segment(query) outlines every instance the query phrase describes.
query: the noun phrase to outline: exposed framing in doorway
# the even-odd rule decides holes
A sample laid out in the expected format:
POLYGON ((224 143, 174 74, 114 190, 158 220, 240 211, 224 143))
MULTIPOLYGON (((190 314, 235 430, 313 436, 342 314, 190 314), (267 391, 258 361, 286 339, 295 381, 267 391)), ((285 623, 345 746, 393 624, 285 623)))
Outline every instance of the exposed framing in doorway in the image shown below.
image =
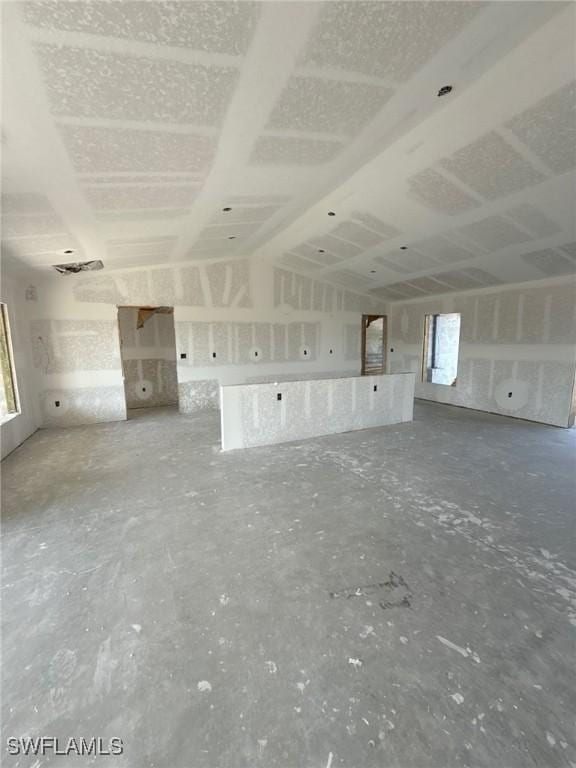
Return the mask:
POLYGON ((380 375, 386 373, 387 361, 387 316, 383 315, 362 315, 362 324, 361 361, 361 375, 380 375))
POLYGON ((164 306, 118 305, 118 327, 123 378, 127 412, 135 409, 178 405, 178 386, 174 307, 164 306))

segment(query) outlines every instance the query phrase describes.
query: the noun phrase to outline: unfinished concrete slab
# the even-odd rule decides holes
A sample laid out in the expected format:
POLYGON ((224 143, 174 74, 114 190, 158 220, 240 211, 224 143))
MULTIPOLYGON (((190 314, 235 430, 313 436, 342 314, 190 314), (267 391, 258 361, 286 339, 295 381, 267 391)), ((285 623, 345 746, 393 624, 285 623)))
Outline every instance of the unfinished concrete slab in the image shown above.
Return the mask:
MULTIPOLYGON (((125 751, 115 766, 193 768, 325 766, 538 768, 576 763, 574 641, 576 610, 573 497, 576 432, 429 403, 418 403, 411 423, 226 454, 219 452, 218 413, 183 416, 172 410, 145 409, 127 422, 37 432, 4 462, 3 613, 3 734, 121 737, 125 751)), ((7 765, 33 765, 21 759, 7 765)))

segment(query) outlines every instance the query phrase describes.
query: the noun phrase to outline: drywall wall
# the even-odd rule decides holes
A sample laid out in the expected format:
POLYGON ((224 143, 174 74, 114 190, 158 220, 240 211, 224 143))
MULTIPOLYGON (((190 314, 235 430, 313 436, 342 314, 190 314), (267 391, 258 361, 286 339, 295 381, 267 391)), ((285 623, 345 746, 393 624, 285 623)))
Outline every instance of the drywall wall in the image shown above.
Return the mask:
POLYGON ((119 307, 118 314, 122 365, 127 408, 136 408, 172 405, 178 402, 178 391, 176 361, 176 348, 173 312, 153 314, 146 319, 142 327, 138 328, 138 307, 119 307))
POLYGON ((564 278, 559 280, 526 283, 512 288, 487 290, 448 295, 431 299, 392 304, 389 311, 390 323, 390 371, 412 370, 416 373, 416 397, 561 426, 568 426, 576 361, 576 284, 572 279, 564 278), (457 384, 452 387, 422 382, 421 371, 425 314, 461 312, 460 343, 457 384))
POLYGON ((413 416, 414 374, 405 374, 336 378, 230 386, 221 387, 221 423, 222 449, 227 450, 287 442, 330 434, 411 421, 413 416))
POLYGON ((64 276, 50 273, 38 287, 38 299, 30 318, 30 339, 39 380, 39 396, 42 425, 65 425, 126 418, 117 315, 117 306, 174 306, 179 409, 186 414, 207 408, 219 409, 219 385, 241 384, 257 378, 312 377, 357 374, 360 370, 361 313, 384 312, 383 301, 275 267, 268 261, 233 259, 222 261, 201 261, 64 276))
POLYGON ((36 289, 23 278, 9 276, 2 271, 1 301, 7 305, 8 310, 12 348, 19 404, 19 413, 5 416, 0 426, 2 459, 12 451, 37 429, 39 422, 36 397, 35 380, 30 353, 27 317, 27 307, 29 302, 34 302, 36 298, 36 289))

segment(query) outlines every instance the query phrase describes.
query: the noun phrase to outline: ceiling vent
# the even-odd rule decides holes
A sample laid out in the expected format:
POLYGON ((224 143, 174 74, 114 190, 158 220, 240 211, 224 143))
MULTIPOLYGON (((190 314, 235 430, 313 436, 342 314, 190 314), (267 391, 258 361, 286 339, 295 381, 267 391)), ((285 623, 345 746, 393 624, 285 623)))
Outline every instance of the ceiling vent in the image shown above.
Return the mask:
POLYGON ((103 267, 103 262, 100 260, 90 260, 92 261, 80 262, 76 262, 54 265, 54 269, 61 274, 76 274, 80 272, 101 270, 103 267))

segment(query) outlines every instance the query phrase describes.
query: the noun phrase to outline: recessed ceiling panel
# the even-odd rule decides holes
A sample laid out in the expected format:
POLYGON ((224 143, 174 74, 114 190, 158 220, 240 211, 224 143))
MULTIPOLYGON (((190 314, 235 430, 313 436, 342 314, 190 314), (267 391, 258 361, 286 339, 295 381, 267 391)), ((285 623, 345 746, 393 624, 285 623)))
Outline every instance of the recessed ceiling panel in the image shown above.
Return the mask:
POLYGON ((316 246, 304 243, 290 249, 295 253, 306 258, 310 259, 323 265, 329 266, 342 261, 342 258, 330 253, 322 252, 316 246))
POLYGON ((291 253, 283 255, 280 261, 284 264, 303 271, 314 271, 321 268, 321 266, 299 256, 291 253))
POLYGON ((475 222, 464 226, 457 229, 456 232, 478 243, 491 252, 513 245, 529 241, 531 237, 516 227, 509 221, 499 216, 490 216, 475 222))
POLYGON ((145 238, 116 239, 108 241, 107 246, 107 253, 111 256, 132 256, 140 253, 161 253, 168 256, 178 239, 178 237, 168 235, 159 237, 145 238))
POLYGON ((436 261, 428 256, 412 249, 407 251, 388 253, 381 261, 379 256, 374 259, 383 264, 387 262, 398 265, 399 271, 406 272, 416 272, 436 267, 438 265, 436 261))
POLYGON ((354 135, 364 126, 372 120, 392 95, 394 91, 382 87, 364 83, 356 83, 311 77, 292 77, 288 82, 271 115, 268 127, 275 129, 284 129, 354 135))
POLYGON ((409 195, 432 210, 449 215, 457 215, 477 207, 481 204, 473 197, 461 189, 436 170, 432 169, 427 169, 416 174, 408 179, 409 195))
POLYGON ((435 53, 470 22, 484 4, 474 2, 365 2, 356 0, 355 2, 329 2, 325 3, 318 23, 303 54, 303 62, 320 66, 337 68, 400 81, 406 80, 425 65, 435 53))
POLYGON ((462 148, 451 157, 441 161, 441 165, 477 193, 490 200, 499 198, 541 182, 545 177, 504 140, 498 133, 492 131, 474 142, 462 148))
POLYGON ((287 166, 310 165, 319 165, 327 162, 335 157, 341 149, 343 145, 339 142, 326 141, 302 138, 275 136, 261 136, 255 143, 250 161, 251 165, 283 165, 287 166))
POLYGON ((184 133, 73 125, 61 125, 60 129, 65 146, 77 171, 81 173, 123 171, 165 172, 196 171, 205 170, 210 165, 214 152, 214 141, 207 136, 184 133))
POLYGON ((384 221, 369 213, 360 211, 353 211, 351 215, 352 219, 360 223, 367 228, 377 232, 382 235, 384 239, 388 239, 400 234, 400 230, 384 221))
POLYGON ((479 268, 471 267, 463 270, 461 272, 482 284, 486 286, 501 284, 502 282, 499 278, 485 270, 479 268))
POLYGON ((96 211, 96 218, 101 221, 119 222, 126 221, 140 221, 163 220, 176 219, 187 215, 191 212, 189 208, 183 209, 155 208, 153 209, 140 209, 128 210, 106 211, 96 211))
POLYGON ((522 226, 535 237, 546 237, 562 231, 562 227, 533 205, 525 203, 506 211, 506 215, 522 226))
POLYGON ((417 249, 430 256, 437 261, 443 263, 452 263, 474 258, 477 254, 451 241, 446 237, 439 235, 416 242, 414 245, 417 249))
POLYGON ((543 99, 508 122, 506 127, 527 145, 534 154, 556 173, 563 173, 576 166, 576 81, 572 82, 543 99))
POLYGON ((371 283, 371 280, 365 276, 350 270, 341 270, 330 273, 328 276, 331 280, 350 288, 360 290, 366 290, 371 283))
MULTIPOLYGON (((280 209, 280 205, 255 205, 251 206, 242 206, 232 207, 229 211, 222 210, 212 218, 212 224, 227 224, 239 222, 261 222, 265 221, 275 214, 280 209)), ((231 206, 222 206, 225 208, 231 206)))
POLYGON ((539 251, 521 255, 522 260, 527 264, 533 267, 546 276, 552 276, 576 273, 576 263, 565 256, 551 249, 547 249, 539 251))
POLYGON ((53 29, 94 34, 136 40, 140 42, 181 47, 204 51, 233 54, 243 54, 248 48, 260 13, 260 4, 252 2, 220 2, 216 0, 192 2, 183 1, 149 2, 126 0, 119 2, 94 1, 90 2, 64 2, 58 0, 25 3, 26 20, 32 25, 53 29))
POLYGON ((37 50, 47 86, 47 91, 52 112, 57 115, 138 121, 155 121, 215 126, 220 123, 238 76, 237 69, 183 63, 161 59, 152 59, 98 51, 92 49, 38 45, 37 50))
POLYGON ((325 235, 321 237, 314 238, 309 241, 318 248, 326 250, 342 258, 349 258, 362 253, 363 249, 353 244, 330 235, 325 235))
POLYGON ((188 185, 172 186, 128 186, 106 187, 90 187, 84 188, 84 193, 89 202, 94 209, 112 210, 118 209, 157 208, 178 208, 186 206, 190 206, 198 190, 197 187, 188 185))
POLYGON ((376 245, 384 240, 383 236, 368 229, 352 221, 343 221, 336 226, 330 233, 334 235, 349 241, 364 248, 369 248, 376 245))

